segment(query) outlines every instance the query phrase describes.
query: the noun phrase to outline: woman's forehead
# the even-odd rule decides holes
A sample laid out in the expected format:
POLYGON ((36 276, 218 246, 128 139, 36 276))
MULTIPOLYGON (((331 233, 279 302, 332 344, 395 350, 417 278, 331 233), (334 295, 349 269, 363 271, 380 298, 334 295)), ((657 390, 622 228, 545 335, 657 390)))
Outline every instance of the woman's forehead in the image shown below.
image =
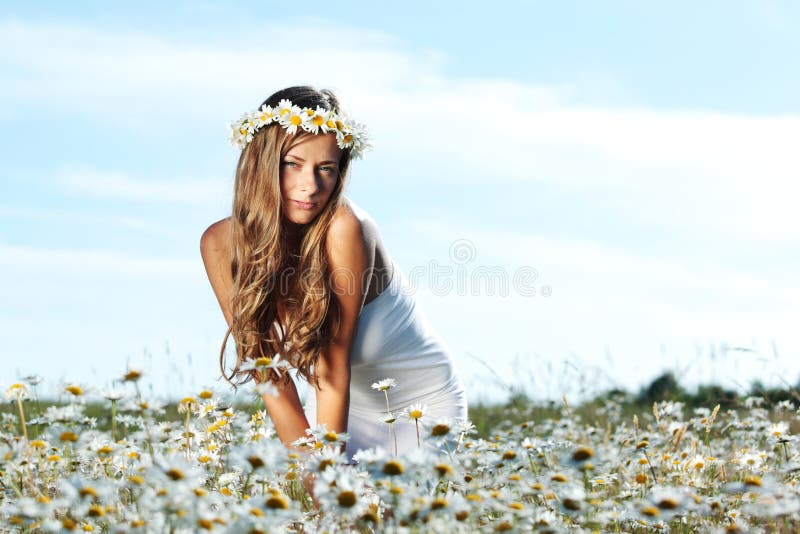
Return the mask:
POLYGON ((304 133, 301 135, 295 135, 290 141, 286 154, 289 155, 297 155, 307 160, 306 156, 319 158, 339 160, 342 152, 337 143, 335 134, 318 134, 304 133))

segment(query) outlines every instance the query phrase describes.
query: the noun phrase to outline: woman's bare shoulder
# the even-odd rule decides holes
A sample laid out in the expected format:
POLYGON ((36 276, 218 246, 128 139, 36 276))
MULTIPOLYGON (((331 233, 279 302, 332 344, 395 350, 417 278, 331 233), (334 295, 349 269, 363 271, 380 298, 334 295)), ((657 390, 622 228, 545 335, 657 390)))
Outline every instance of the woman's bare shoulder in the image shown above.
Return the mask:
POLYGON ((362 222, 349 203, 343 201, 336 209, 327 232, 329 239, 340 240, 350 240, 356 237, 362 238, 362 222))
POLYGON ((201 251, 224 251, 229 248, 230 238, 230 217, 226 217, 211 224, 202 234, 200 243, 201 251))
POLYGON ((226 217, 214 223, 213 223, 205 230, 200 238, 200 253, 208 264, 208 259, 213 257, 220 258, 227 258, 230 256, 231 240, 231 217, 226 217))

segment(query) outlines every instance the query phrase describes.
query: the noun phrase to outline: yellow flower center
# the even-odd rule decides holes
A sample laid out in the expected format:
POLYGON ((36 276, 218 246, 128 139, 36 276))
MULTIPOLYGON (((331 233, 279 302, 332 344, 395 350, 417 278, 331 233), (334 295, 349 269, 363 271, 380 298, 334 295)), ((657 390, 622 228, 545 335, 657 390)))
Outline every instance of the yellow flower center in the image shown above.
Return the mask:
POLYGON ((289 507, 288 501, 281 495, 274 495, 267 499, 265 504, 268 508, 275 509, 288 509, 289 507))
POLYGON ((343 507, 351 507, 355 505, 357 500, 356 494, 350 490, 344 490, 338 494, 337 499, 338 504, 343 507))
POLYGON ((744 484, 748 486, 755 486, 759 487, 762 486, 762 482, 761 478, 755 475, 749 475, 751 476, 746 476, 744 479, 744 484))
POLYGON ((390 460, 384 465, 383 469, 383 473, 391 476, 398 475, 402 474, 404 471, 404 467, 399 461, 395 460, 390 460))
POLYGON ((70 431, 66 431, 61 434, 59 439, 62 441, 68 441, 75 442, 79 439, 76 433, 70 431))
POLYGON ((185 475, 183 473, 180 469, 174 468, 170 468, 166 473, 168 477, 174 481, 180 480, 184 478, 185 475))
POLYGON ((669 498, 663 498, 658 503, 658 508, 664 510, 664 509, 669 510, 673 510, 678 508, 679 504, 675 499, 669 498))
POLYGON ((96 491, 93 487, 89 486, 85 486, 80 489, 78 493, 82 497, 90 496, 94 498, 98 498, 97 492, 96 491))
POLYGON ((572 455, 572 460, 576 462, 582 462, 588 460, 594 456, 594 452, 591 448, 587 447, 580 447, 574 451, 572 455))
POLYGON ((248 458, 248 461, 253 468, 256 469, 264 466, 265 464, 263 460, 258 456, 257 455, 253 455, 248 458))
MULTIPOLYGON (((129 372, 124 375, 123 380, 126 381, 134 381, 138 380, 141 376, 141 372, 137 370, 130 370, 129 372)), ((240 130, 242 134, 246 134, 247 130, 245 129, 241 129, 243 130, 240 130)))
POLYGON ((660 513, 659 509, 657 507, 653 506, 647 506, 643 508, 642 507, 641 512, 642 514, 649 517, 657 517, 660 513))
POLYGON ((443 436, 448 434, 450 430, 449 426, 445 424, 438 424, 433 427, 431 431, 431 435, 435 437, 443 436))
POLYGON ((101 507, 97 505, 93 505, 89 507, 88 515, 91 517, 101 517, 105 515, 105 512, 102 507, 101 507))
POLYGON ((431 508, 434 509, 439 509, 447 507, 449 503, 446 499, 440 497, 440 498, 433 499, 435 500, 431 503, 431 508))
POLYGON ((83 395, 83 391, 81 387, 76 385, 71 385, 66 388, 66 391, 76 396, 80 396, 83 395))
POLYGON ((447 475, 451 475, 453 472, 452 468, 450 465, 441 463, 443 464, 438 464, 433 468, 436 470, 440 477, 443 477, 447 475))

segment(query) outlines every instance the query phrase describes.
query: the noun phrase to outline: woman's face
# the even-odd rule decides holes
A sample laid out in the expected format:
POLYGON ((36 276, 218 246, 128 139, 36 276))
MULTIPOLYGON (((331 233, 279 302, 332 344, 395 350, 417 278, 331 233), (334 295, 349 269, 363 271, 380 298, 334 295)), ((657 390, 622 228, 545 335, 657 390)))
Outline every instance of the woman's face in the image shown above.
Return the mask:
POLYGON ((293 141, 291 146, 281 160, 280 173, 280 181, 284 215, 288 220, 297 224, 308 224, 321 212, 326 205, 339 179, 339 164, 342 150, 338 147, 335 134, 307 134, 293 141))

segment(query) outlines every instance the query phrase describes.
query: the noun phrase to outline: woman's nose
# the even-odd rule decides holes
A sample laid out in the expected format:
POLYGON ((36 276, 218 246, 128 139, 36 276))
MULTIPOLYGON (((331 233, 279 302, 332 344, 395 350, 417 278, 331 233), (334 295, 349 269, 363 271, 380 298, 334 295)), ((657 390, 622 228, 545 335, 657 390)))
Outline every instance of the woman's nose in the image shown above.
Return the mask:
POLYGON ((299 178, 299 182, 300 188, 304 191, 315 192, 318 188, 317 178, 316 173, 312 167, 308 167, 307 169, 304 169, 299 178))

